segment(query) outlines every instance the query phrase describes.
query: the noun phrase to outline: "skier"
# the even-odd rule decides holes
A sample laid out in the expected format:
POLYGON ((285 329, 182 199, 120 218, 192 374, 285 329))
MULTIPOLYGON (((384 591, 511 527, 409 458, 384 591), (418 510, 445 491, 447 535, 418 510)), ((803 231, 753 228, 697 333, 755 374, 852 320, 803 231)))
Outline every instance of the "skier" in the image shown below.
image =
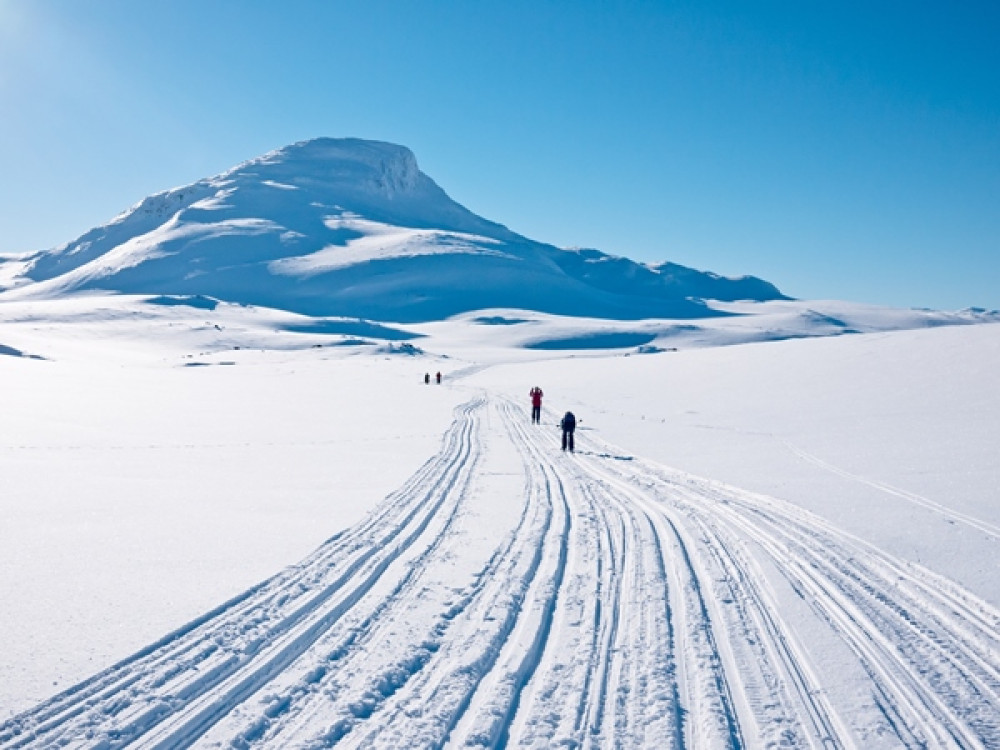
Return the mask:
POLYGON ((436 374, 436 381, 438 385, 439 383, 440 385, 442 376, 440 371, 439 370, 436 374))
POLYGON ((576 420, 575 416, 572 412, 567 411, 561 421, 562 433, 562 451, 567 450, 567 445, 570 452, 574 452, 574 433, 576 426, 576 420))
POLYGON ((430 383, 430 375, 429 373, 425 373, 424 381, 426 385, 430 383))
POLYGON ((529 396, 531 397, 532 409, 532 413, 531 420, 534 425, 540 423, 540 417, 543 392, 538 386, 534 386, 529 392, 529 396))

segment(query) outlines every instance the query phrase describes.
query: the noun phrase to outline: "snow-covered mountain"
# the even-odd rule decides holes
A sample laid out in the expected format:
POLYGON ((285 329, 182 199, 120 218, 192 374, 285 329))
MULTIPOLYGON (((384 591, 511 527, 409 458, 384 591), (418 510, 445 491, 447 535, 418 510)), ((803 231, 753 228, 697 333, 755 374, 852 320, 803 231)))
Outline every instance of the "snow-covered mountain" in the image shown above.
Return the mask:
POLYGON ((58 296, 72 291, 100 289, 124 293, 198 295, 309 314, 412 322, 444 319, 453 314, 486 308, 518 308, 564 315, 617 319, 713 317, 722 314, 701 300, 773 300, 785 298, 773 285, 753 277, 730 279, 672 264, 650 266, 590 249, 565 250, 531 240, 472 213, 454 201, 418 167, 414 155, 405 147, 375 141, 321 138, 291 145, 247 162, 217 176, 148 197, 111 221, 60 247, 23 259, 10 297, 58 296))

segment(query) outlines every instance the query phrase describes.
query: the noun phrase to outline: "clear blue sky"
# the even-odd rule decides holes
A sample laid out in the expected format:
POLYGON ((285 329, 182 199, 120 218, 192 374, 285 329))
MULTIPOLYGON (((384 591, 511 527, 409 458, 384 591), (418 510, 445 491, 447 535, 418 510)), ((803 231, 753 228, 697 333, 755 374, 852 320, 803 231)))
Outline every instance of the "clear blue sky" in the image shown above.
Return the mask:
POLYGON ((0 0, 0 253, 47 248, 72 239, 153 192, 193 182, 280 146, 316 136, 352 136, 392 141, 412 148, 423 170, 463 205, 524 235, 561 246, 587 246, 645 261, 668 260, 728 275, 758 274, 795 297, 841 299, 901 306, 1000 308, 1000 5, 994 2, 845 1, 837 2, 673 2, 337 0, 0 0))

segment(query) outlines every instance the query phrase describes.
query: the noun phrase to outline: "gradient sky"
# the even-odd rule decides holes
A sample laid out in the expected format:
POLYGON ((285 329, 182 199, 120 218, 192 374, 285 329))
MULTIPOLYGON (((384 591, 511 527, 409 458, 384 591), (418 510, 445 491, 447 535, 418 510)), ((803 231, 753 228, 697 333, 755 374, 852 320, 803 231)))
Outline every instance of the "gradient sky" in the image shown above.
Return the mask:
POLYGON ((75 238, 150 194, 209 176, 278 147, 317 136, 352 136, 397 142, 414 150, 421 168, 461 204, 524 235, 563 247, 586 246, 652 263, 667 260, 727 275, 760 275, 794 297, 946 309, 1000 306, 1000 6, 994 2, 892 1, 676 2, 337 0, 0 0, 0 253, 49 248, 75 238))

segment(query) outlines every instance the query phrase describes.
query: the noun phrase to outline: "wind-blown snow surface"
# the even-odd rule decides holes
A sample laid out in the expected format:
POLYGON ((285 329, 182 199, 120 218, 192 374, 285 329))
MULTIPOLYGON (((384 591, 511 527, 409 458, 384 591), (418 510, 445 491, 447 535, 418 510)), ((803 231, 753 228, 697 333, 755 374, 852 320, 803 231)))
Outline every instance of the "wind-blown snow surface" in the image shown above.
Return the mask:
POLYGON ((941 315, 777 302, 745 318, 621 325, 499 309, 440 323, 384 329, 349 320, 313 324, 286 313, 188 299, 73 298, 2 305, 0 375, 3 379, 0 514, 0 747, 442 747, 996 747, 1000 742, 1000 472, 998 468, 1000 325, 983 323, 797 340, 822 317, 834 331, 941 323, 941 315), (576 454, 560 452, 555 422, 569 408, 581 418, 576 454), (545 390, 543 425, 529 425, 527 391, 536 383, 545 390), (423 385, 423 375, 439 371, 443 385, 423 385))

